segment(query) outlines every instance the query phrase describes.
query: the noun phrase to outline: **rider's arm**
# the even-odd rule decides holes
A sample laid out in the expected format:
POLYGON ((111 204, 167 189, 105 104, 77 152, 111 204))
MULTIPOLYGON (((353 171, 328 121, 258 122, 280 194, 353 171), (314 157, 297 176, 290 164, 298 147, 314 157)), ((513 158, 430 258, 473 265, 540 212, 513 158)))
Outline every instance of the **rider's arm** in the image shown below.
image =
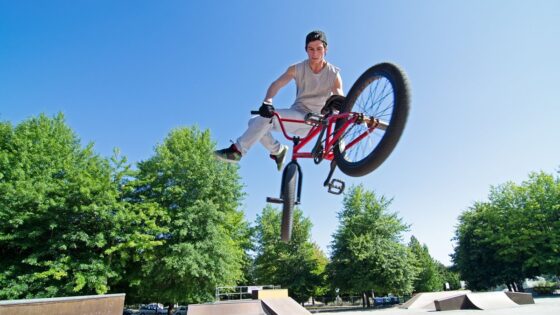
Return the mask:
POLYGON ((272 98, 277 94, 280 89, 290 82, 290 80, 294 79, 295 77, 295 65, 292 65, 281 76, 271 84, 267 91, 264 101, 268 103, 272 103, 272 98))
POLYGON ((337 78, 336 76, 335 82, 333 86, 332 93, 335 95, 339 95, 344 96, 343 88, 342 84, 342 80, 340 74, 341 73, 337 73, 337 78))

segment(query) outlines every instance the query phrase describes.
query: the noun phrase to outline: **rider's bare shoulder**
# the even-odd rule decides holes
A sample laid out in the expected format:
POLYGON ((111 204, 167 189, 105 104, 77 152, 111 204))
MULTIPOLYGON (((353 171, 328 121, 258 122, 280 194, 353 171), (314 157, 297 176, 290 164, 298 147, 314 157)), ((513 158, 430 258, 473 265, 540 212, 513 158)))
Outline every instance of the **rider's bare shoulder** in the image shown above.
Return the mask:
POLYGON ((294 78, 296 74, 296 66, 295 64, 290 66, 289 66, 287 70, 286 71, 286 75, 291 76, 289 77, 294 78))

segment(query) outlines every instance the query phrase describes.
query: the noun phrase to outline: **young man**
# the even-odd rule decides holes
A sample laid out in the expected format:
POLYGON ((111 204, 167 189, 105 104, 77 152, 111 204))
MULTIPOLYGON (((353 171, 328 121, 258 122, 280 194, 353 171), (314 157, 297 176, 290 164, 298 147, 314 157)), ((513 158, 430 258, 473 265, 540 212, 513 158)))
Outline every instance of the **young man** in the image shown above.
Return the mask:
MULTIPOLYGON (((289 148, 272 137, 271 130, 281 131, 278 121, 274 116, 275 111, 279 113, 282 118, 287 118, 303 120, 307 112, 319 113, 331 95, 343 95, 342 82, 338 68, 329 63, 325 59, 327 48, 327 37, 322 31, 312 31, 306 36, 305 47, 308 57, 305 61, 292 65, 276 80, 268 88, 263 104, 259 109, 260 116, 255 116, 250 119, 247 130, 228 148, 215 151, 216 158, 228 162, 238 162, 256 142, 260 141, 270 153, 270 157, 277 163, 277 170, 281 170, 289 148), (294 104, 288 109, 281 109, 275 110, 272 104, 273 97, 277 94, 279 90, 288 84, 291 80, 295 81, 297 90, 294 104)), ((311 127, 305 124, 291 123, 285 123, 286 132, 297 135, 305 135, 311 127)))

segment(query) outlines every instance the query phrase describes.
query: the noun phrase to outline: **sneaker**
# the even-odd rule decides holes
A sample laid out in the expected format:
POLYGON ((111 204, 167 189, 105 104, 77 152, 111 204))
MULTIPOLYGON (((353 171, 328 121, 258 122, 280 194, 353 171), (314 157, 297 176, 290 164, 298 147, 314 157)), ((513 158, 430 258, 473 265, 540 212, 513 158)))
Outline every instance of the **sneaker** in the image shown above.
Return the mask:
POLYGON ((286 158, 286 154, 288 151, 288 146, 284 145, 283 145, 279 153, 275 155, 271 154, 270 153, 270 158, 274 160, 276 163, 278 171, 280 171, 281 170, 283 165, 286 158))
POLYGON ((215 157, 220 160, 226 162, 231 163, 235 163, 239 162, 242 156, 241 152, 239 151, 235 145, 236 144, 233 144, 228 148, 214 151, 215 157))

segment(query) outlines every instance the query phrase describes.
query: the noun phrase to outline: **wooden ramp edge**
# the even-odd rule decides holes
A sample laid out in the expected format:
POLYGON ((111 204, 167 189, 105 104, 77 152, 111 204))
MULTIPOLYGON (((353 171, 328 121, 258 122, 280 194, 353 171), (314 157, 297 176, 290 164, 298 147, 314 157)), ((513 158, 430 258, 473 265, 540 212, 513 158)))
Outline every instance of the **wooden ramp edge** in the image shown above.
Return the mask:
POLYGON ((110 294, 106 295, 78 296, 72 297, 50 298, 19 300, 14 300, 0 301, 0 315, 42 315, 46 314, 69 315, 74 315, 78 314, 85 315, 118 315, 122 314, 124 305, 125 294, 110 294))

